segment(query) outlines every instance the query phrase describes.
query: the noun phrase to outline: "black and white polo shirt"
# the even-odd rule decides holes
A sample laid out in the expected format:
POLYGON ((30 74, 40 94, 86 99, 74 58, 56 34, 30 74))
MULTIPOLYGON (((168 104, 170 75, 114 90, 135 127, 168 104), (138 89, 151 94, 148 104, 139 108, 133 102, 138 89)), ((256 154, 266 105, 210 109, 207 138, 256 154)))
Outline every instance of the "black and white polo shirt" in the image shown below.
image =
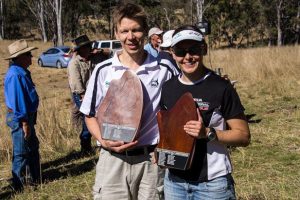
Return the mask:
MULTIPOLYGON (((200 112, 206 127, 212 127, 218 130, 226 130, 226 121, 233 118, 238 115, 243 113, 244 109, 241 103, 238 95, 230 82, 223 79, 209 70, 205 77, 192 84, 185 83, 181 80, 180 76, 172 78, 163 85, 161 102, 160 103, 162 108, 167 110, 172 108, 180 97, 186 92, 190 92, 201 111, 200 112)), ((197 139, 195 153, 193 160, 192 166, 189 170, 183 171, 174 169, 170 169, 170 173, 189 181, 197 181, 204 182, 227 174, 232 172, 232 168, 229 155, 227 149, 227 147, 217 141, 207 142, 207 139, 197 139)))
MULTIPOLYGON (((158 64, 158 60, 149 54, 144 62, 134 73, 138 76, 141 81, 143 89, 144 104, 142 117, 141 120, 141 128, 138 134, 138 146, 157 144, 159 137, 158 127, 156 118, 156 114, 159 109, 159 104, 161 93, 162 84, 179 73, 169 60, 162 60, 160 64, 158 64)), ((84 114, 90 116, 95 117, 99 106, 107 93, 110 83, 114 79, 120 79, 125 71, 131 69, 127 66, 123 66, 117 56, 122 52, 117 52, 114 57, 103 62, 97 65, 94 70, 90 79, 80 110, 84 114)))

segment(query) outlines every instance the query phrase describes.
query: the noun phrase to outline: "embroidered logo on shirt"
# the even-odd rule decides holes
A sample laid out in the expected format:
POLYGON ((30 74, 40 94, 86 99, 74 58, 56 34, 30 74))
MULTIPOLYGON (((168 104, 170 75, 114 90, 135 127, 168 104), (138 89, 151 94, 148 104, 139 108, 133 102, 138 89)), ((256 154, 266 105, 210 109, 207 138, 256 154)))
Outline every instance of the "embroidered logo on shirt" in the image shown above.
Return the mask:
POLYGON ((194 100, 197 104, 200 110, 208 110, 209 108, 209 102, 203 102, 203 100, 202 99, 194 98, 194 100))
POLYGON ((158 79, 154 80, 156 79, 153 78, 150 83, 151 87, 157 88, 159 84, 158 79))
POLYGON ((109 81, 105 81, 105 86, 108 87, 109 87, 110 83, 109 81))

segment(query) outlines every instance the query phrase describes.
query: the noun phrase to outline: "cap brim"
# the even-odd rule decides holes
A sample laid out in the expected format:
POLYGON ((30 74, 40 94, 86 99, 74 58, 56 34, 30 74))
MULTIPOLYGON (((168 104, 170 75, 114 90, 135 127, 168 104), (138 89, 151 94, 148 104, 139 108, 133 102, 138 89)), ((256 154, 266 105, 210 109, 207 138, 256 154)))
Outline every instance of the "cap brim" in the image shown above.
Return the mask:
POLYGON ((163 31, 158 31, 154 33, 153 33, 147 37, 151 37, 153 35, 159 35, 163 33, 163 31))
POLYGON ((174 46, 180 42, 186 40, 192 40, 200 42, 203 42, 204 40, 204 38, 202 34, 198 32, 191 30, 182 30, 184 31, 180 31, 180 32, 175 34, 172 38, 172 42, 171 46, 173 47, 174 46))
POLYGON ((171 47, 171 41, 167 42, 164 42, 159 46, 165 48, 167 47, 171 47))
POLYGON ((7 58, 4 59, 7 60, 18 57, 19 56, 22 54, 29 52, 33 50, 38 49, 37 47, 28 47, 14 54, 7 58))

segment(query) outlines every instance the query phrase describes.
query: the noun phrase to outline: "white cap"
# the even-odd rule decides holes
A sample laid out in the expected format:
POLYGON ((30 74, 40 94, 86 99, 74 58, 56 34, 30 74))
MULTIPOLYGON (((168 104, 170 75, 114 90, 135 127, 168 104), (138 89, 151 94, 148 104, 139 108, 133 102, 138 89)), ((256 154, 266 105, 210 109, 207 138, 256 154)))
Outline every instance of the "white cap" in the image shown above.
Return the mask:
POLYGON ((163 34, 163 43, 159 46, 164 48, 171 47, 172 41, 172 36, 175 30, 170 30, 166 32, 163 34))
POLYGON ((150 37, 155 34, 158 35, 162 34, 164 32, 162 30, 156 27, 154 27, 150 29, 148 33, 148 37, 150 37))
POLYGON ((178 43, 184 40, 193 40, 201 42, 204 41, 204 36, 200 33, 196 31, 190 30, 184 30, 182 31, 181 31, 175 34, 172 39, 172 45, 171 45, 172 47, 176 45, 178 43))

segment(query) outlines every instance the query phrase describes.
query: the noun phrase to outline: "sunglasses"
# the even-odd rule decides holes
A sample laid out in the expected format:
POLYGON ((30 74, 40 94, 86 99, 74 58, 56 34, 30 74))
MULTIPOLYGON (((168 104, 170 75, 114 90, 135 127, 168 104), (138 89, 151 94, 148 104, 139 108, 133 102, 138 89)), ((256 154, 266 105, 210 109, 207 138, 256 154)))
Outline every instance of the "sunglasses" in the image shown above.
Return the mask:
POLYGON ((185 57, 185 56, 188 52, 191 55, 201 55, 202 51, 202 47, 198 45, 194 45, 196 46, 193 46, 187 49, 177 48, 179 47, 173 47, 173 51, 176 56, 181 57, 185 57))

